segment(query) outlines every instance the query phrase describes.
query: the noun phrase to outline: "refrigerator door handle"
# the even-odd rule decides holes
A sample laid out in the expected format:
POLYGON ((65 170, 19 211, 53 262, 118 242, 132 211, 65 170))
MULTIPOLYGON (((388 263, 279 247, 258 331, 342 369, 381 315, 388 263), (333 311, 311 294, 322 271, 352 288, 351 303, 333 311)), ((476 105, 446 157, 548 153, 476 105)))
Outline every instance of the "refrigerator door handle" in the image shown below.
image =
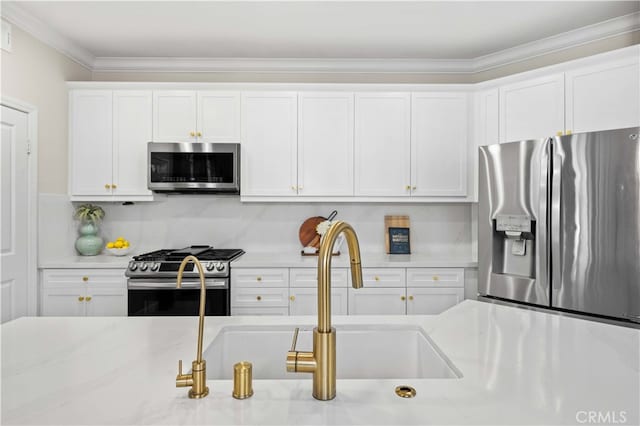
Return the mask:
POLYGON ((553 290, 558 290, 562 287, 561 280, 561 272, 562 258, 561 245, 562 241, 561 232, 561 216, 562 162, 563 158, 554 152, 553 157, 552 183, 551 188, 551 214, 550 223, 551 234, 550 238, 551 242, 551 262, 552 276, 551 278, 553 290))

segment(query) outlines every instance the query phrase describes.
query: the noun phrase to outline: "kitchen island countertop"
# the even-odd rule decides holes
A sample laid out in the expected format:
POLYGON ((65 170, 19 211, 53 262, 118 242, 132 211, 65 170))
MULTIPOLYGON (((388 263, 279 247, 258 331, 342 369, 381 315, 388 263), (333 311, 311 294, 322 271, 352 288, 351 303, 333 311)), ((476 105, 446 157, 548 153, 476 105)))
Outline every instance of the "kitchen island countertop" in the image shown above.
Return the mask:
MULTIPOLYGON (((342 380, 338 376, 336 400, 325 402, 315 401, 311 395, 311 380, 253 380, 254 396, 246 400, 234 400, 231 395, 233 385, 231 380, 208 380, 211 394, 202 400, 188 400, 186 388, 174 388, 178 359, 188 364, 195 356, 197 325, 196 317, 152 317, 22 318, 2 325, 2 424, 130 425, 135 424, 329 424, 425 425, 430 424, 581 424, 593 411, 621 423, 638 424, 640 389, 640 330, 474 301, 466 301, 437 316, 372 316, 334 317, 334 324, 408 324, 421 326, 464 377, 456 379, 342 380), (414 399, 398 399, 392 390, 399 384, 411 384, 418 392, 414 399)), ((294 325, 314 323, 313 317, 207 317, 203 344, 206 348, 225 325, 294 325)), ((282 350, 284 363, 287 347, 282 350)))

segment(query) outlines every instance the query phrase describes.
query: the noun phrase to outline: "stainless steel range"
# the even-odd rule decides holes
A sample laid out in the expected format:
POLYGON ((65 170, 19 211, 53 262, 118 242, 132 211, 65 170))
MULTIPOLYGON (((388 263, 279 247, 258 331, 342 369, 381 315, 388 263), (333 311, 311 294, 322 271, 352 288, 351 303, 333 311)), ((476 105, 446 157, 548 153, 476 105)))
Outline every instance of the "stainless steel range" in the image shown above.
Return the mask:
POLYGON ((129 264, 125 274, 128 278, 128 316, 189 316, 198 314, 198 309, 200 285, 198 272, 193 263, 187 264, 184 272, 182 289, 176 289, 177 272, 182 261, 188 255, 196 256, 201 262, 205 270, 205 283, 207 291, 206 315, 226 316, 230 313, 230 297, 229 284, 231 262, 243 254, 243 249, 215 249, 210 246, 191 246, 180 249, 163 249, 135 256, 129 264))

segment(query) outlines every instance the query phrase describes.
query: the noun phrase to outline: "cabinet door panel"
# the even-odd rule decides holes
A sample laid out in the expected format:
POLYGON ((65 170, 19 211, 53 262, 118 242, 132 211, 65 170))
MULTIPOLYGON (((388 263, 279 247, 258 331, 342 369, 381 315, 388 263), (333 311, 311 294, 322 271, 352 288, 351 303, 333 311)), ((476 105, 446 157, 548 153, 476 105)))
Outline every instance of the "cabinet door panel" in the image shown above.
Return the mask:
POLYGON ((289 287, 289 273, 287 268, 238 268, 231 270, 231 284, 232 288, 236 288, 249 287, 253 288, 272 287, 289 287))
POLYGON ((231 292, 231 306, 236 307, 264 307, 289 306, 289 288, 238 288, 232 287, 231 292))
POLYGON ((240 138, 240 92, 199 91, 197 94, 197 128, 200 135, 197 139, 202 142, 237 142, 240 138))
MULTIPOLYGON (((290 289, 290 300, 289 309, 290 315, 317 315, 317 288, 312 288, 304 287, 302 288, 294 288, 290 289)), ((348 288, 331 288, 331 305, 332 315, 347 315, 348 309, 348 288)))
POLYGON ((407 268, 407 287, 418 287, 422 286, 427 287, 464 287, 464 269, 458 268, 407 268))
POLYGON ((551 137, 564 130, 564 74, 556 74, 509 85, 500 88, 500 136, 501 142, 507 142, 551 137))
POLYGON ((87 286, 87 299, 85 299, 87 316, 127 316, 127 296, 126 289, 108 288, 97 286, 87 286))
POLYGON ((407 314, 412 315, 436 315, 441 313, 453 306, 461 302, 464 298, 464 288, 407 288, 407 314))
POLYGON ((575 133, 602 130, 640 126, 640 67, 637 56, 633 61, 627 61, 600 65, 566 73, 566 107, 567 129, 575 133))
POLYGON ((112 92, 107 90, 82 90, 70 92, 70 149, 71 155, 70 188, 71 195, 111 195, 112 171, 112 135, 113 119, 112 92))
POLYGON ((410 196, 410 93, 362 93, 355 96, 355 196, 410 196))
POLYGON ((412 93, 411 150, 412 196, 466 196, 467 182, 467 93, 446 93, 412 93))
POLYGON ((406 287, 406 272, 404 268, 363 268, 362 274, 364 287, 369 287, 373 288, 382 287, 406 287))
POLYGON ((299 97, 298 146, 298 178, 299 194, 307 196, 353 196, 353 93, 301 93, 299 97))
MULTIPOLYGON (((290 283, 291 287, 308 287, 317 288, 318 280, 317 268, 292 268, 290 271, 290 283)), ((350 284, 350 274, 348 269, 344 268, 332 268, 331 275, 331 288, 346 287, 350 284)))
POLYGON ((364 288, 358 289, 349 288, 348 300, 349 306, 349 315, 404 315, 406 312, 406 288, 364 288))
POLYGON ((258 195, 267 196, 297 196, 297 94, 293 92, 273 92, 257 93, 242 93, 242 152, 241 156, 242 166, 241 193, 246 196, 258 195))
POLYGON ((113 191, 114 195, 153 195, 147 187, 147 143, 152 140, 152 91, 114 91, 113 96, 114 103, 113 168, 113 183, 117 186, 113 191))
POLYGON ((154 142, 195 142, 196 122, 196 92, 192 91, 155 91, 153 94, 153 138, 154 142))
POLYGON ((82 283, 74 286, 60 287, 50 289, 44 288, 42 302, 42 316, 84 316, 86 308, 85 295, 85 287, 82 283))

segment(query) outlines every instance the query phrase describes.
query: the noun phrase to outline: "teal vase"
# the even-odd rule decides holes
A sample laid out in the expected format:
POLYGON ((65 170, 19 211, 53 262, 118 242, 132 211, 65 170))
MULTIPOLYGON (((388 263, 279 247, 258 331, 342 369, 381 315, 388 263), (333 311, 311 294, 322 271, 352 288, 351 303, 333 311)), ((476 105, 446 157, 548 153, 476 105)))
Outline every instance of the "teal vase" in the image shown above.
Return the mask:
POLYGON ((99 230, 97 224, 90 222, 84 222, 80 225, 79 230, 81 236, 76 240, 75 245, 76 250, 82 255, 87 256, 94 256, 100 254, 103 248, 103 239, 97 235, 99 230))

